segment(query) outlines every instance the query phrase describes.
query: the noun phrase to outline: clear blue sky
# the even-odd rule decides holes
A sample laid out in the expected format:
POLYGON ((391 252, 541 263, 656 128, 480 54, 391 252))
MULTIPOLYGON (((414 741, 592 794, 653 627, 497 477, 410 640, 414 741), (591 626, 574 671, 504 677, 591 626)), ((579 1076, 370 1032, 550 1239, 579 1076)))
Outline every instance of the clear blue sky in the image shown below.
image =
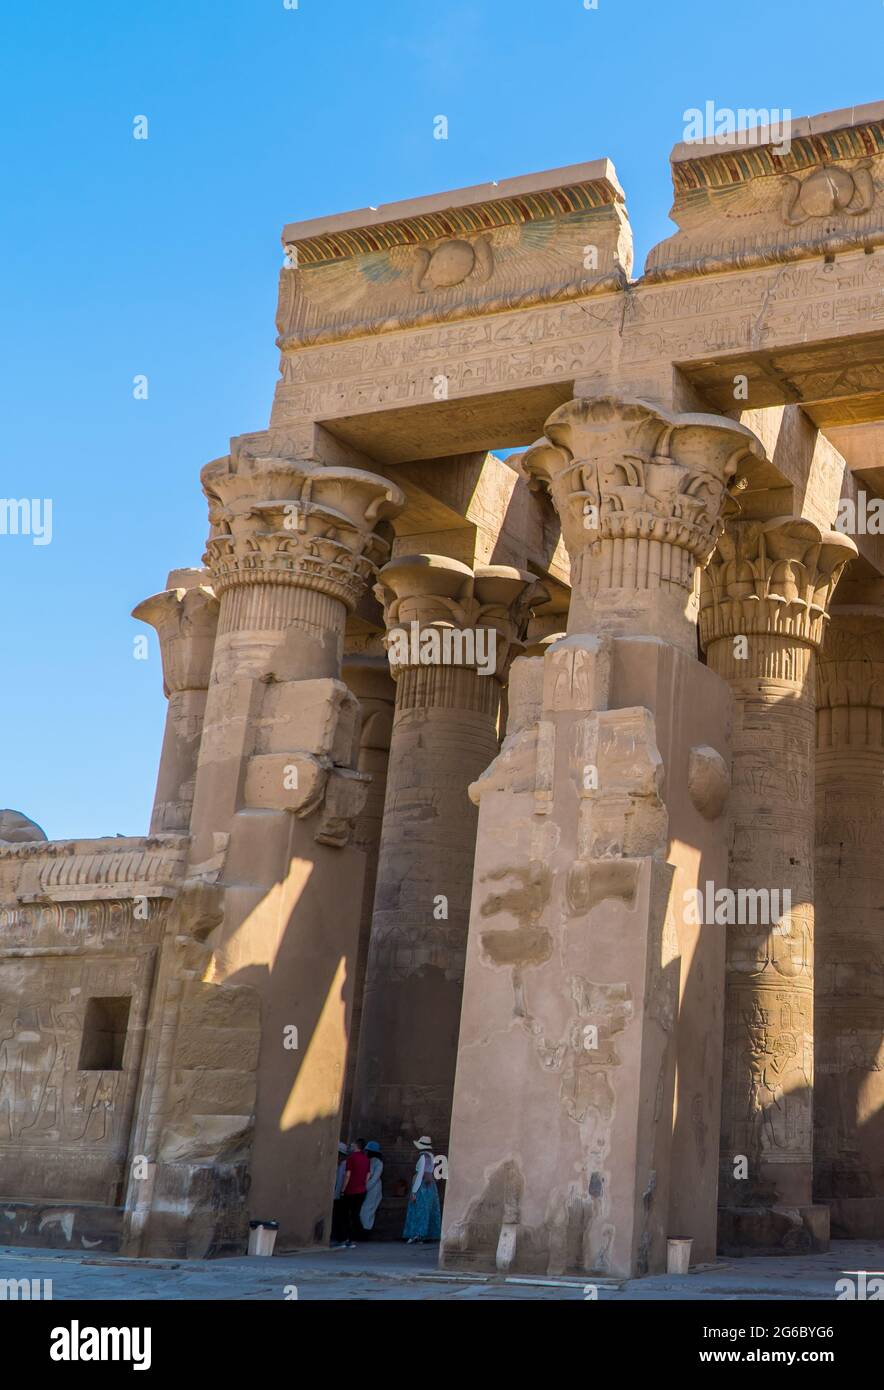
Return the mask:
POLYGON ((225 452, 229 435, 265 427, 277 372, 274 313, 283 223, 599 157, 611 157, 626 191, 640 268, 648 247, 669 233, 669 150, 681 137, 686 107, 788 107, 799 116, 881 98, 884 7, 880 0, 742 0, 736 5, 693 0, 599 0, 595 11, 578 0, 301 0, 297 10, 278 0, 41 0, 4 6, 0 26, 0 118, 3 182, 0 217, 0 272, 4 357, 0 383, 3 429, 3 496, 53 498, 53 543, 36 547, 28 537, 0 536, 3 639, 1 805, 23 810, 55 837, 146 832, 165 712, 156 644, 148 661, 133 659, 133 637, 150 631, 128 617, 133 604, 162 588, 169 568, 200 563, 206 522, 197 473, 204 462, 225 452), (149 377, 149 400, 133 400, 131 379, 141 372, 149 377), (448 142, 433 139, 433 116, 449 117, 448 142), (149 117, 149 140, 132 139, 133 118, 149 117))

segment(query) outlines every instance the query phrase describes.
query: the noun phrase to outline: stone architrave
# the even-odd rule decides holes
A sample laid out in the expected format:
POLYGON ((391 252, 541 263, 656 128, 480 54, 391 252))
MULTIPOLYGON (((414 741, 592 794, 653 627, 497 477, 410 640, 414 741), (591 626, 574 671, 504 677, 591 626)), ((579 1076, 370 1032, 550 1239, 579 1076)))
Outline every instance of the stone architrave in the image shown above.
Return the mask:
POLYGON ((262 1033, 250 1206, 253 1219, 278 1220, 282 1242, 308 1243, 328 1238, 357 949, 365 854, 348 843, 370 779, 356 770, 359 704, 340 677, 345 620, 390 553, 391 521, 405 502, 397 486, 369 472, 286 457, 258 457, 242 446, 202 470, 211 526, 205 559, 221 607, 194 796, 190 875, 211 879, 224 889, 223 919, 212 935, 212 982, 253 984, 262 998, 262 1033))
POLYGON ((881 845, 884 832, 884 587, 881 580, 847 585, 847 579, 839 585, 817 663, 816 842, 816 959, 815 974, 814 1199, 829 1206, 833 1238, 884 1236, 884 957, 880 917, 884 891, 881 845))
POLYGON ((132 616, 153 626, 158 634, 163 666, 164 692, 169 702, 150 828, 151 834, 189 832, 196 771, 220 605, 210 586, 206 570, 186 569, 170 573, 165 591, 143 601, 133 611, 132 616))
POLYGON ((481 566, 473 570, 459 561, 436 555, 401 556, 382 568, 377 593, 384 605, 388 655, 396 692, 372 928, 367 965, 351 1131, 381 1142, 385 1164, 385 1211, 378 1214, 382 1230, 401 1224, 403 1205, 396 1184, 411 1177, 416 1159, 415 1140, 430 1135, 436 1154, 447 1155, 477 817, 466 790, 497 755, 500 693, 511 660, 520 650, 532 603, 547 596, 532 575, 507 566, 481 566))
POLYGON ((725 684, 696 660, 697 570, 715 548, 728 486, 745 457, 763 454, 754 434, 724 417, 672 414, 642 401, 605 396, 571 401, 547 420, 546 436, 523 457, 526 472, 552 493, 570 556, 574 586, 566 639, 514 665, 507 736, 498 759, 470 791, 480 809, 443 1245, 444 1263, 529 1272, 600 1272, 630 1275, 663 1269, 667 1236, 694 1238, 701 1258, 714 1251, 717 1128, 724 960, 721 942, 687 923, 677 907, 682 895, 727 867, 722 812, 728 787, 730 697, 725 684), (682 1007, 690 1018, 679 1032, 682 1007))
POLYGON ((709 666, 730 684, 735 700, 730 891, 737 896, 730 922, 723 913, 722 929, 727 935, 727 975, 720 1173, 720 1248, 726 1252, 748 1246, 789 1251, 824 1247, 828 1237, 828 1212, 813 1206, 812 1181, 814 858, 814 775, 815 655, 823 636, 829 602, 843 567, 856 552, 852 540, 799 517, 778 517, 767 521, 731 520, 702 581, 700 633, 709 666))
POLYGON ((287 262, 280 272, 277 323, 284 364, 273 415, 282 415, 301 374, 292 369, 299 349, 324 344, 334 347, 353 338, 411 328, 421 330, 515 307, 523 309, 604 294, 625 286, 632 267, 632 240, 621 188, 612 164, 606 159, 580 165, 424 198, 286 226, 282 236, 287 262))

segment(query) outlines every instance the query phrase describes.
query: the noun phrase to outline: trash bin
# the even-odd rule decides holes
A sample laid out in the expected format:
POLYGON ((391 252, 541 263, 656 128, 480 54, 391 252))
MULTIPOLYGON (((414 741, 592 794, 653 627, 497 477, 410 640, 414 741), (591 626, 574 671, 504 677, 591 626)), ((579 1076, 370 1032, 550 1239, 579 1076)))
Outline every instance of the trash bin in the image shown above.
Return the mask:
POLYGON ((273 1256, 279 1225, 277 1221, 265 1221, 253 1220, 249 1222, 250 1231, 249 1235, 248 1256, 273 1256))
POLYGON ((685 1275, 689 1273, 692 1243, 692 1239, 669 1239, 667 1243, 667 1274, 685 1275))

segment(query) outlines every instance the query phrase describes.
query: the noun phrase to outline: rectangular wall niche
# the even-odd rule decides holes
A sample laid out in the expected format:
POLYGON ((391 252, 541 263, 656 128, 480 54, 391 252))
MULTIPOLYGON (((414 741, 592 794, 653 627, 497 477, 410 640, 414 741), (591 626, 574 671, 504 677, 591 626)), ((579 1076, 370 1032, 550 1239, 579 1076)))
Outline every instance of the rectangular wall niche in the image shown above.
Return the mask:
POLYGON ((79 1062, 79 1070, 93 1071, 122 1070, 131 997, 118 997, 90 998, 87 1002, 79 1062))

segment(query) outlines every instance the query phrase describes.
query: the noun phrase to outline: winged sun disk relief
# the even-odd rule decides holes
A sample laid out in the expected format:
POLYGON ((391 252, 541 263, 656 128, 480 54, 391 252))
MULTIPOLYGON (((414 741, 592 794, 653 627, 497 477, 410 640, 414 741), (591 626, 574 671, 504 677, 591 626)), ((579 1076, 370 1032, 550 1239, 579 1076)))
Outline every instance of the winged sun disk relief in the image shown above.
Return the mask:
POLYGON ((498 273, 515 289, 537 281, 560 283, 564 265, 581 267, 586 243, 593 241, 592 222, 582 218, 550 218, 535 222, 496 227, 491 235, 484 233, 473 239, 453 237, 431 246, 399 245, 380 251, 287 271, 283 283, 291 286, 292 301, 280 310, 278 325, 282 338, 291 330, 296 295, 293 286, 313 311, 322 314, 345 314, 360 306, 360 313, 368 312, 367 305, 387 306, 401 287, 425 297, 434 290, 452 289, 466 282, 479 285, 498 273))
POLYGON ((481 236, 474 242, 458 238, 443 242, 431 251, 425 247, 416 248, 411 287, 418 293, 455 287, 471 277, 480 283, 485 283, 490 278, 494 268, 493 253, 487 237, 481 236))
POLYGON ((834 166, 825 166, 816 170, 802 181, 792 175, 783 176, 783 218, 788 226, 800 226, 812 218, 831 216, 836 213, 843 213, 849 216, 859 216, 870 211, 875 200, 876 190, 867 159, 850 171, 834 166))

